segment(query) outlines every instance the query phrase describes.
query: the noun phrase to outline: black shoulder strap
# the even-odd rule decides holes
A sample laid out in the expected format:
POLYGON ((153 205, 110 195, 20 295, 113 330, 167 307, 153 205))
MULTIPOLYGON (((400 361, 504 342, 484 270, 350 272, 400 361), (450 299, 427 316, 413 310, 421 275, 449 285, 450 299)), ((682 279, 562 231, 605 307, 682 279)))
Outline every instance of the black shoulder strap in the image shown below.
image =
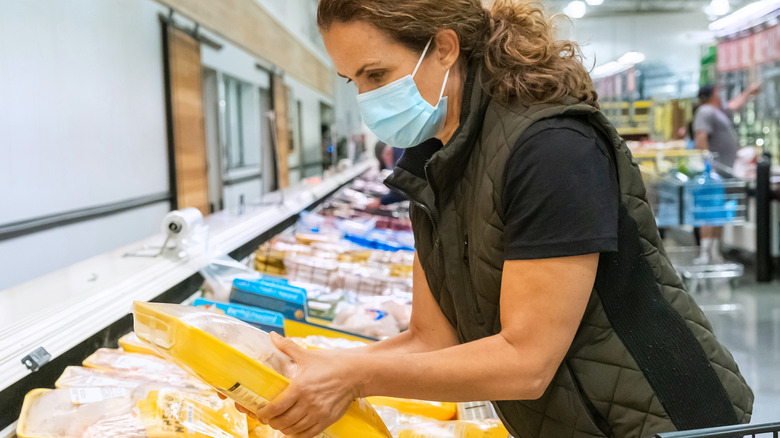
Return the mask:
POLYGON ((680 430, 685 430, 737 424, 738 420, 729 396, 700 344, 684 319, 663 296, 652 269, 644 255, 637 224, 629 215, 625 206, 621 202, 619 214, 619 237, 618 253, 602 253, 595 285, 608 318, 616 333, 638 365, 675 426, 680 430))

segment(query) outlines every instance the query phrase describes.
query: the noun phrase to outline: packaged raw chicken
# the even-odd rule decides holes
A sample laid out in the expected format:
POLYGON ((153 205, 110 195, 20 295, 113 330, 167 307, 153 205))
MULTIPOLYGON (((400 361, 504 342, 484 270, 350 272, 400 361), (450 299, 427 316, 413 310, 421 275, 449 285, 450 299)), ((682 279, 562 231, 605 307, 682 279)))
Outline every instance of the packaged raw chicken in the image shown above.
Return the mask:
POLYGON ((474 420, 452 421, 422 423, 414 425, 400 427, 394 431, 398 438, 508 438, 510 435, 499 419, 487 419, 485 420, 474 420))
POLYGON ((370 308, 360 305, 346 305, 339 310, 331 325, 334 328, 378 339, 382 339, 396 335, 400 333, 398 324, 394 317, 382 310, 370 308))
POLYGON ((135 353, 151 355, 160 357, 156 351, 147 344, 141 341, 133 331, 119 338, 118 343, 122 350, 129 353, 135 353))
POLYGON ((342 338, 337 338, 321 336, 309 336, 304 338, 291 338, 294 342, 303 347, 309 349, 345 349, 356 348, 366 346, 365 342, 350 340, 342 338))
MULTIPOLYGON (((162 355, 188 369, 226 396, 251 410, 256 411, 284 390, 295 372, 295 365, 290 358, 277 350, 272 343, 268 334, 234 318, 200 309, 186 306, 170 304, 134 302, 135 330, 141 339, 152 344, 162 355)), ((390 434, 370 404, 361 399, 351 405, 344 417, 326 430, 325 435, 330 438, 389 438, 390 434)))
MULTIPOLYGON (((37 389, 32 391, 25 397, 17 428, 17 435, 21 438, 80 438, 86 434, 89 428, 104 420, 114 419, 131 415, 138 395, 125 388, 72 388, 55 390, 37 389)), ((146 437, 143 429, 137 422, 134 427, 125 428, 123 437, 146 437)), ((103 435, 108 437, 117 435, 103 435)))
POLYGON ((143 386, 165 386, 195 390, 210 390, 211 387, 187 373, 176 373, 172 374, 162 373, 153 373, 131 372, 97 369, 77 366, 68 366, 55 384, 56 388, 103 387, 137 388, 143 386))
POLYGON ((120 371, 135 374, 162 375, 175 375, 183 378, 188 375, 183 369, 168 361, 159 357, 144 354, 134 353, 129 353, 116 349, 101 348, 82 362, 85 367, 106 370, 120 371))
POLYGON ((394 408, 401 413, 410 415, 421 416, 440 421, 452 420, 457 415, 457 403, 450 403, 387 397, 368 397, 367 400, 375 406, 382 406, 394 408))
POLYGON ((150 392, 146 399, 138 401, 137 406, 140 414, 139 419, 146 429, 146 435, 150 438, 204 438, 208 437, 219 438, 246 438, 248 434, 247 417, 242 413, 238 412, 232 402, 220 399, 214 391, 198 392, 187 392, 171 389, 164 389, 150 392))

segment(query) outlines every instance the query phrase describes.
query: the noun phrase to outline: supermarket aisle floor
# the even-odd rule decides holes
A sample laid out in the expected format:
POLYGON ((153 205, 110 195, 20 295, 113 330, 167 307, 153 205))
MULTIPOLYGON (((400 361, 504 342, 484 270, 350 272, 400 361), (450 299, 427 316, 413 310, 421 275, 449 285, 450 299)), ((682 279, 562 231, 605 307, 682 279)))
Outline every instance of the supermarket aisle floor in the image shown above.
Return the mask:
POLYGON ((738 363, 742 372, 755 394, 754 410, 752 423, 760 423, 780 421, 780 282, 758 284, 753 281, 754 275, 748 271, 733 289, 727 280, 710 281, 703 290, 693 295, 709 318, 717 336, 731 351, 738 363))

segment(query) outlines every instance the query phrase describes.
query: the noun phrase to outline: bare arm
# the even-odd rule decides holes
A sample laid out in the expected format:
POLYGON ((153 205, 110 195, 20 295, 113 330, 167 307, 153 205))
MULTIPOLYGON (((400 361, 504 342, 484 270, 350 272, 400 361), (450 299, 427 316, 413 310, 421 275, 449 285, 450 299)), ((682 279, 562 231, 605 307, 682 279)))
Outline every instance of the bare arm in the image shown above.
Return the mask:
POLYGON ((761 83, 754 83, 744 91, 738 96, 728 102, 728 107, 730 110, 735 112, 738 111, 760 92, 761 88, 761 83))
POLYGON ((360 396, 380 395, 448 401, 534 399, 542 395, 553 378, 573 340, 587 305, 595 279, 599 254, 581 256, 536 260, 510 261, 505 263, 502 283, 501 306, 502 331, 497 335, 438 351, 397 356, 381 355, 360 357, 355 363, 355 371, 361 375, 360 396))
POLYGON ((703 150, 708 150, 708 135, 706 131, 702 130, 695 130, 695 145, 696 149, 703 150))
POLYGON ((277 336, 271 336, 277 347, 292 358, 298 365, 298 374, 283 391, 267 405, 256 412, 263 421, 286 434, 304 438, 314 437, 340 418, 355 398, 376 395, 446 401, 535 399, 542 395, 552 380, 572 343, 589 300, 596 276, 599 254, 581 256, 505 262, 501 289, 501 317, 502 331, 497 335, 435 351, 411 353, 346 354, 338 351, 306 351, 291 341, 277 336))

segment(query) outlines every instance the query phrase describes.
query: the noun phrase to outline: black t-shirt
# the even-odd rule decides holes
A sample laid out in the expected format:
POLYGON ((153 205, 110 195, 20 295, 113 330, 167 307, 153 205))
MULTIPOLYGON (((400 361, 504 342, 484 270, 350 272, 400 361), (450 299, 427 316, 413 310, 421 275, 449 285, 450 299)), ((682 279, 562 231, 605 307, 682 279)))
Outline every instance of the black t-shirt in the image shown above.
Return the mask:
POLYGON ((563 116, 540 121, 531 126, 519 140, 506 165, 504 186, 505 260, 522 260, 561 257, 617 251, 619 190, 615 166, 605 140, 586 119, 581 117, 563 116))

